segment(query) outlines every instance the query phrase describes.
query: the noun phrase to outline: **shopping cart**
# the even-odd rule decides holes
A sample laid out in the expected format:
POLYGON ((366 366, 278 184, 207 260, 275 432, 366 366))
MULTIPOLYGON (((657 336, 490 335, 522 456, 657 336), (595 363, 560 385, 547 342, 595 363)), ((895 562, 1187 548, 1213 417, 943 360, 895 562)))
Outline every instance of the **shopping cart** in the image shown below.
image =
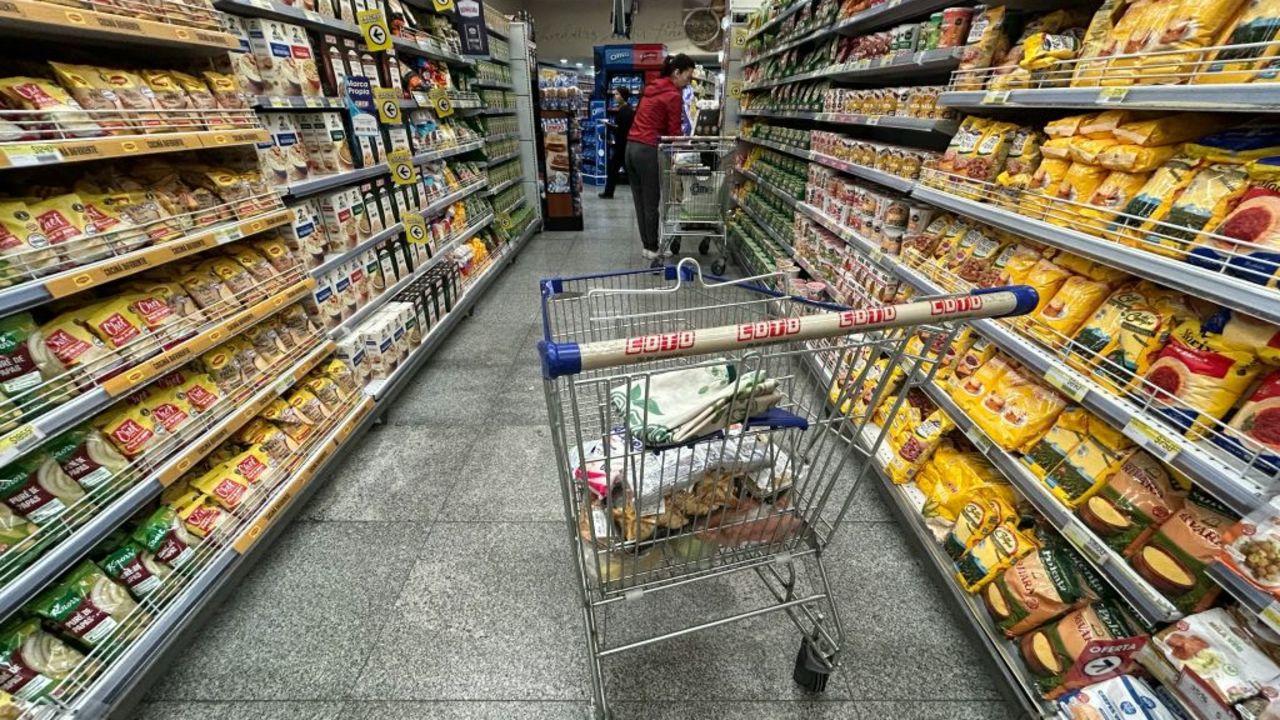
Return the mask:
POLYGON ((849 508, 857 483, 874 466, 869 460, 887 452, 886 431, 911 389, 934 378, 961 320, 1024 314, 1037 305, 1036 291, 1023 287, 936 298, 902 305, 855 310, 788 297, 749 280, 704 279, 696 262, 687 258, 675 267, 542 281, 544 340, 540 342, 547 402, 573 562, 578 577, 598 717, 608 717, 604 660, 660 641, 784 610, 803 635, 792 678, 803 687, 820 692, 839 659, 844 638, 821 556, 849 508), (705 582, 753 570, 764 585, 760 606, 691 623, 681 615, 677 629, 636 636, 638 622, 609 625, 610 615, 638 613, 637 601, 668 603, 677 588, 712 590, 705 582), (715 396, 706 409, 679 414, 667 401, 715 396))
POLYGON ((735 139, 715 136, 696 136, 692 137, 662 137, 659 144, 660 174, 662 179, 660 211, 660 252, 664 254, 679 253, 682 237, 700 237, 699 253, 706 256, 715 248, 715 255, 711 267, 714 274, 723 273, 725 265, 726 217, 729 185, 727 181, 728 159, 735 147, 735 139))

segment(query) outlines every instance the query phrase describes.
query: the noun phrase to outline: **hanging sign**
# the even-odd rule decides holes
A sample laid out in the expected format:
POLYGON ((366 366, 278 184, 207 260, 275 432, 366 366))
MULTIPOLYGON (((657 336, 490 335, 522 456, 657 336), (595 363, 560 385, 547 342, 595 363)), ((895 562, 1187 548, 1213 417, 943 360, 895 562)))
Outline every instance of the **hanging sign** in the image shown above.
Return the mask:
POLYGON ((446 118, 452 115, 454 111, 451 101, 448 97, 446 91, 440 88, 433 88, 428 94, 430 103, 438 118, 446 118))
POLYGON ((410 185, 417 182, 418 176, 417 169, 408 150, 393 150, 387 154, 387 161, 394 183, 399 186, 410 185))
POLYGON ((403 124, 403 115, 400 108, 401 95, 398 90, 386 88, 373 88, 372 91, 379 119, 383 124, 391 125, 403 124))
POLYGON ((357 15, 358 23, 365 40, 367 48, 371 51, 386 51, 392 49, 392 40, 384 13, 380 8, 360 11, 357 15))

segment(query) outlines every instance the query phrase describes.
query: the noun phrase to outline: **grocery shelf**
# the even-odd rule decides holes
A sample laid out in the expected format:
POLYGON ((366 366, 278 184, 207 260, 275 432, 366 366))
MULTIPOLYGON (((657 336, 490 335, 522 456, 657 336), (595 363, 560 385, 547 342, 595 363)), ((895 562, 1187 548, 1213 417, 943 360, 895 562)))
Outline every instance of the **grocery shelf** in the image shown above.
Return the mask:
POLYGON ((305 96, 262 96, 255 96, 251 104, 253 108, 260 110, 284 110, 347 109, 345 98, 305 96))
POLYGON ((19 574, 0 586, 0 618, 9 617, 31 598, 88 553, 111 533, 160 495, 162 491, 246 424, 272 401, 294 384, 296 378, 303 376, 337 347, 329 340, 317 344, 300 359, 282 372, 260 379, 264 386, 236 405, 233 411, 213 423, 207 430, 184 445, 186 450, 165 461, 148 473, 138 478, 135 484, 66 536, 42 553, 38 559, 19 574))
POLYGON ((445 62, 452 65, 464 67, 473 66, 475 61, 461 55, 442 49, 427 41, 414 42, 404 38, 397 37, 392 39, 394 48, 399 52, 445 62))
POLYGON ((801 202, 783 191, 783 190, 753 171, 743 168, 737 168, 736 172, 745 177, 750 179, 758 185, 766 189, 788 205, 794 208, 799 206, 801 202))
POLYGON ((220 225, 165 243, 97 261, 46 277, 0 289, 0 314, 6 315, 36 306, 54 299, 65 297, 187 257, 291 222, 293 217, 292 210, 281 209, 248 219, 220 225))
POLYGON ((7 0, 0 4, 0 35, 12 38, 45 38, 68 44, 89 43, 108 46, 161 48, 168 51, 180 50, 187 54, 213 56, 239 49, 239 41, 231 35, 220 31, 136 18, 36 0, 7 0))
POLYGON ((493 83, 483 82, 472 83, 473 87, 484 89, 491 89, 509 91, 514 91, 514 86, 510 84, 493 83))
POLYGON ((869 31, 948 7, 953 4, 947 0, 888 0, 851 16, 792 40, 788 40, 764 53, 743 61, 745 67, 809 42, 825 38, 837 34, 849 35, 864 34, 869 31))
POLYGON ((985 222, 1001 229, 1039 241, 1154 281, 1160 284, 1273 323, 1280 323, 1280 295, 1273 289, 1142 250, 1125 246, 1076 230, 1029 218, 997 206, 968 199, 922 185, 917 185, 911 194, 918 199, 985 222))
POLYGON ((949 107, 971 110, 1018 108, 1064 109, 1101 107, 1180 111, 1199 110, 1224 112, 1280 112, 1280 88, 1273 83, 1243 84, 1207 84, 1154 86, 1017 89, 1005 91, 949 91, 941 94, 938 102, 949 107))
POLYGON ((510 153, 494 158, 487 160, 486 167, 494 167, 510 160, 519 158, 520 152, 517 150, 510 153))
POLYGON ((487 193, 488 196, 495 196, 499 194, 503 191, 519 183, 524 179, 520 177, 515 177, 498 184, 498 185, 491 187, 487 193))
POLYGON ((814 0, 796 0, 793 4, 770 19, 754 30, 749 32, 746 37, 746 41, 749 42, 778 25, 791 16, 795 14, 811 3, 814 0))
POLYGON ((1216 561, 1207 568, 1207 575, 1217 583, 1243 607, 1256 615, 1274 631, 1280 632, 1280 603, 1271 595, 1255 587, 1221 561, 1216 561))
POLYGON ((930 133, 935 133, 951 136, 957 131, 958 123, 954 120, 946 120, 890 116, 872 116, 855 114, 797 111, 747 111, 739 112, 740 117, 751 117, 805 120, 840 125, 874 127, 881 127, 930 133))
POLYGON ((207 149, 221 149, 234 146, 255 145, 269 140, 269 133, 259 128, 162 133, 139 135, 65 139, 15 143, 0 143, 0 169, 6 169, 65 164, 95 160, 132 157, 207 149))
POLYGON ((789 256, 796 256, 791 243, 782 237, 765 222, 755 210, 733 198, 732 200, 735 205, 740 208, 763 230, 779 245, 786 251, 789 256))
MULTIPOLYGON (((334 33, 350 37, 363 37, 358 25, 322 15, 317 12, 293 6, 277 0, 214 0, 214 5, 217 9, 234 15, 274 20, 302 26, 315 31, 334 33)), ((238 41, 232 48, 239 49, 238 41)))
POLYGON ((1223 710, 1210 718, 1187 699, 1179 689, 1180 674, 1169 662, 1159 655, 1150 642, 1135 657, 1139 664, 1143 666, 1160 685, 1164 692, 1163 697, 1176 703, 1180 717, 1211 720, 1219 720, 1236 717, 1233 713, 1223 714, 1229 711, 1223 710))
POLYGON ((782 144, 760 139, 741 137, 738 138, 747 143, 769 148, 807 160, 862 178, 901 192, 910 192, 916 185, 915 181, 872 168, 843 161, 832 157, 782 144))
MULTIPOLYGON (((361 242, 355 247, 340 253, 328 255, 322 264, 308 271, 311 276, 318 279, 347 262, 397 236, 404 231, 403 223, 395 223, 369 238, 361 242)), ((454 203, 466 197, 484 186, 485 182, 479 182, 455 191, 432 202, 417 211, 426 218, 431 218, 454 203)))
POLYGON ((513 133, 508 133, 493 135, 486 135, 484 139, 486 143, 490 143, 508 139, 519 139, 521 135, 517 132, 511 132, 513 133))
POLYGON ((1037 511, 1053 527, 1093 566, 1132 607, 1145 623, 1151 624, 1173 622, 1183 615, 1175 606, 1132 568, 1123 557, 1106 545, 1078 518, 1055 498, 1049 490, 1012 455, 1001 448, 937 385, 929 383, 921 386, 926 393, 973 443, 976 449, 984 455, 1037 511))
POLYGON ((481 108, 479 114, 483 116, 492 116, 515 115, 517 111, 514 108, 510 109, 497 109, 481 108))
POLYGON ((516 202, 505 208, 497 209, 494 211, 500 214, 504 214, 509 215, 525 205, 526 200, 525 196, 521 195, 516 202))
POLYGON ((944 75, 959 67, 960 48, 943 48, 909 53, 902 52, 882 58, 861 60, 829 66, 819 70, 746 85, 742 88, 743 92, 755 91, 792 83, 823 79, 864 83, 873 80, 878 81, 911 77, 917 81, 921 76, 944 75))
POLYGON ((362 307, 351 317, 329 332, 330 337, 336 341, 344 338, 387 302, 391 301, 414 282, 422 277, 427 271, 440 263, 454 247, 468 240, 492 222, 496 216, 491 214, 471 225, 439 247, 429 260, 415 269, 407 276, 362 307))
POLYGON ((299 199, 332 189, 343 187, 378 177, 389 172, 387 164, 379 164, 368 167, 356 169, 342 173, 311 179, 288 185, 285 191, 286 198, 293 199, 299 199))
POLYGON ((439 160, 467 153, 483 148, 485 144, 483 140, 476 140, 470 142, 443 149, 432 150, 413 156, 413 161, 417 164, 439 160))
POLYGON ((161 375, 177 368, 214 346, 268 318, 287 305, 305 297, 315 285, 311 278, 305 278, 257 304, 227 317, 205 330, 143 361, 39 416, 0 436, 0 466, 7 465, 35 448, 46 438, 59 434, 90 418, 120 398, 139 389, 161 375))

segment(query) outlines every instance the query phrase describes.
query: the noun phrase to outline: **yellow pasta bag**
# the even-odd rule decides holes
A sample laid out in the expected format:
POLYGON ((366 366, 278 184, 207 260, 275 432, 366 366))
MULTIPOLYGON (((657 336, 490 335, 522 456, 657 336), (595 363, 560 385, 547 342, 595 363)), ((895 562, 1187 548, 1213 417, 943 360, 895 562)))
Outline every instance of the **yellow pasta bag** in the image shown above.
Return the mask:
POLYGON ((958 381, 973 375, 976 371, 996 354, 996 347, 989 339, 979 336, 959 353, 955 363, 952 379, 958 381))
POLYGON ((1093 15, 1083 35, 1080 49, 1077 55, 1078 61, 1074 70, 1071 86, 1096 86, 1104 70, 1102 65, 1094 60, 1102 53, 1117 22, 1120 13, 1127 5, 1122 0, 1105 0, 1093 15))
POLYGON ((1160 36, 1167 31, 1181 0, 1139 0, 1131 4, 1115 30, 1115 39, 1102 53, 1110 57, 1098 84, 1105 86, 1125 86, 1134 84, 1139 76, 1138 69, 1142 62, 1141 55, 1157 44, 1160 36))
POLYGON ((1078 133, 1092 139, 1113 139, 1113 134, 1117 127, 1134 119, 1132 112, 1124 110, 1108 110, 1089 117, 1078 126, 1078 133))
POLYGON ((1000 280, 1000 285, 1008 285, 1023 284, 1025 279, 1032 269, 1042 258, 1040 251, 1031 245, 1020 243, 1012 246, 1006 257, 1001 259, 1000 268, 1002 273, 1000 280))
POLYGON ((993 355, 972 373, 963 377, 957 374, 946 388, 959 407, 967 412, 980 403, 986 395, 1001 384, 1007 374, 1017 372, 1012 362, 999 355, 993 355))
POLYGON ((1068 150, 1070 158, 1075 162, 1098 166, 1101 153, 1119 143, 1113 138, 1108 136, 1103 138, 1089 137, 1073 137, 1068 140, 1068 150))
POLYGON ((1097 158, 1097 163, 1111 170, 1129 173, 1149 173, 1171 159, 1180 146, 1174 145, 1145 147, 1141 145, 1124 143, 1110 146, 1101 152, 1097 158))
POLYGON ((1122 282, 1129 278, 1128 274, 1123 271, 1090 260, 1081 256, 1066 252, 1058 252, 1053 258, 1054 263, 1075 274, 1099 282, 1112 284, 1122 282))
POLYGON ((1038 549, 1039 545, 1032 535, 1018 530, 1015 522, 1005 522, 998 526, 971 548, 955 563, 957 580, 968 593, 977 593, 1020 558, 1038 549))
POLYGON ((1081 276, 1073 275, 1065 281, 1059 290, 1047 304, 1034 314, 1030 329, 1033 335, 1051 347, 1058 348, 1067 343, 1075 334, 1079 328, 1097 309, 1110 293, 1110 287, 1105 283, 1093 281, 1081 276))
POLYGON ((1273 365, 1280 365, 1280 328, 1273 324, 1253 318, 1243 313, 1226 309, 1222 309, 1207 318, 1203 324, 1203 329, 1205 333, 1216 337, 1223 347, 1231 350, 1248 351, 1253 353, 1263 362, 1273 365))
POLYGON ((1112 170, 1085 203, 1088 207, 1081 209, 1080 216, 1084 219, 1076 225, 1079 229, 1101 236, 1112 219, 1145 184, 1149 177, 1148 173, 1131 173, 1112 170))
POLYGON ((986 498, 967 502, 959 512, 954 525, 943 542, 943 550, 956 561, 1003 522, 1016 522, 1018 516, 1014 508, 997 498, 986 498))
POLYGON ((1086 500, 1100 489, 1111 474, 1121 465, 1132 445, 1124 435, 1097 418, 1091 418, 1088 424, 1088 433, 1079 444, 1064 456, 1063 460, 1043 478, 1044 485, 1066 506, 1072 508, 1086 500))
POLYGON ((944 442, 939 446, 930 460, 916 476, 916 485, 926 497, 922 510, 924 517, 937 517, 953 524, 965 503, 974 500, 1002 499, 1010 506, 1015 505, 1012 490, 997 471, 981 454, 957 451, 951 444, 944 442))
POLYGON ((1192 83, 1237 83, 1274 81, 1277 76, 1275 63, 1270 61, 1280 49, 1275 40, 1280 39, 1280 0, 1249 0, 1234 26, 1218 45, 1235 46, 1264 43, 1255 47, 1225 47, 1209 54, 1208 63, 1200 67, 1192 83))
POLYGON ((1055 137, 1047 140, 1041 145, 1041 152, 1043 157, 1061 160, 1071 160, 1071 144, 1075 137, 1055 137))
POLYGON ((1046 220, 1051 223, 1063 226, 1071 226, 1076 224, 1080 210, 1079 205, 1086 203, 1093 195, 1107 177, 1110 171, 1098 166, 1075 161, 1068 170, 1058 188, 1056 196, 1070 204, 1056 206, 1051 210, 1046 210, 1046 220))
POLYGON ((1061 395, 1051 388, 1016 372, 1011 372, 1004 375, 999 386, 987 394, 980 403, 971 409, 970 415, 991 437, 998 445, 1010 452, 1019 451, 1037 441, 1051 426, 1068 402, 1061 395))
POLYGON ((1139 66, 1140 84, 1185 84, 1204 58, 1200 50, 1214 45, 1243 7, 1246 0, 1181 0, 1172 14, 1165 28, 1147 48, 1148 52, 1163 53, 1142 58, 1139 66), (1186 51, 1172 53, 1167 51, 1186 51))
POLYGON ((1032 314, 1038 313, 1047 305, 1070 275, 1070 273, 1058 265, 1050 261, 1041 259, 1037 261, 1020 282, 1035 289, 1039 295, 1039 302, 1032 314))
POLYGON ((1150 147, 1174 145, 1196 139, 1227 127, 1231 124, 1230 118, 1208 113, 1188 112, 1167 115, 1155 118, 1136 120, 1120 124, 1112 133, 1116 139, 1122 143, 1150 147))
POLYGON ((1145 376, 1144 392, 1152 397, 1156 411, 1180 429, 1191 439, 1198 439, 1230 410, 1260 372, 1261 367, 1253 352, 1228 349, 1219 337, 1206 334, 1197 320, 1188 320, 1179 324, 1145 376))
POLYGON ((1092 415, 1076 405, 1064 410, 1045 434, 1020 457, 1021 464, 1038 478, 1042 480, 1058 467, 1070 452, 1076 448, 1087 436, 1092 415))
POLYGON ((1213 163, 1198 172, 1186 188, 1170 207, 1161 224, 1152 223, 1148 228, 1146 249, 1183 260, 1191 248, 1195 246, 1206 228, 1218 226, 1249 187, 1246 166, 1237 164, 1213 163))
MULTIPOLYGON (((938 410, 919 422, 912 422, 892 443, 894 451, 885 468, 892 481, 897 484, 903 484, 911 481, 919 469, 930 457, 941 441, 942 436, 954 428, 954 424, 944 412, 938 410)), ((906 413, 899 413, 900 417, 906 413)))
POLYGON ((1143 187, 1125 206, 1123 213, 1118 214, 1106 230, 1106 235, 1125 245, 1145 248, 1143 229, 1153 221, 1163 219, 1179 194, 1191 183, 1199 166, 1199 159, 1184 153, 1175 156, 1154 172, 1143 187))
POLYGON ((1082 114, 1059 118, 1045 123, 1044 132, 1051 138, 1065 138, 1082 134, 1081 127, 1094 119, 1097 114, 1082 114))
POLYGON ((1143 376, 1167 340, 1173 319, 1170 313, 1160 310, 1144 282, 1116 289, 1077 332, 1068 349, 1067 363, 1093 377, 1114 392, 1127 390, 1134 378, 1143 376))
MULTIPOLYGON (((1046 197, 1055 195, 1071 165, 1068 161, 1049 157, 1047 153, 1033 174, 1020 203, 1020 213, 1038 219, 1042 218, 1048 204, 1046 197)), ((1041 149, 1048 148, 1048 142, 1041 149)))

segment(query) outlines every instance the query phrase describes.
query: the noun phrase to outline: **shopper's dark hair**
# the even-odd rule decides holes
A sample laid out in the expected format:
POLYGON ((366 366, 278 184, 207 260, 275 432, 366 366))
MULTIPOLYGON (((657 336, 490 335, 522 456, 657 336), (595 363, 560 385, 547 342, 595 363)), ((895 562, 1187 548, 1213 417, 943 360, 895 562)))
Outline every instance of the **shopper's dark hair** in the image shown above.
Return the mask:
POLYGON ((614 88, 614 91, 617 92, 623 101, 626 101, 630 98, 631 94, 630 90, 628 88, 619 86, 614 88))
POLYGON ((695 65, 694 61, 686 54, 681 53, 679 54, 667 56, 664 60, 660 75, 667 78, 677 71, 684 71, 693 69, 695 65))

